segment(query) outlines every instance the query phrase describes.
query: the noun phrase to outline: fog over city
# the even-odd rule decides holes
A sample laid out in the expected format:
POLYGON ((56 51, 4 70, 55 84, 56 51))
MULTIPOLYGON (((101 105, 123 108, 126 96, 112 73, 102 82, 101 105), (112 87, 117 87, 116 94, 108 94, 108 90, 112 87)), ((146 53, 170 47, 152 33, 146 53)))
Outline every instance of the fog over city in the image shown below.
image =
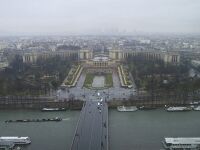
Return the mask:
POLYGON ((41 35, 50 34, 130 34, 142 32, 147 33, 196 33, 200 33, 200 0, 126 0, 0 0, 0 35, 10 35, 37 34, 41 35))
POLYGON ((200 36, 200 0, 0 0, 0 150, 107 150, 200 150, 200 36))

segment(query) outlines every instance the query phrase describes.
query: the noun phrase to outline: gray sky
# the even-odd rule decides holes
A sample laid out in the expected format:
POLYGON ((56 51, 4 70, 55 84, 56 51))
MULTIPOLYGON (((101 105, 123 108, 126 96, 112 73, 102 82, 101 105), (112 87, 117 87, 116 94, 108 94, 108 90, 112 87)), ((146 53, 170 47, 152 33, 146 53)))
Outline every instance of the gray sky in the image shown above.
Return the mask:
POLYGON ((123 32, 131 33, 135 32, 163 32, 196 33, 200 33, 200 0, 0 0, 0 34, 64 34, 98 34, 107 33, 109 34, 123 32))

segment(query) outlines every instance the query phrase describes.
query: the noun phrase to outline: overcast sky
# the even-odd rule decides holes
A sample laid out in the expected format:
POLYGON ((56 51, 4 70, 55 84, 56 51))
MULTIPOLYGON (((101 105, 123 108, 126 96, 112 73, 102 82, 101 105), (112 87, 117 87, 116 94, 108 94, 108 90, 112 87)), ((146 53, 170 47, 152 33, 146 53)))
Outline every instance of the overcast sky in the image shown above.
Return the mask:
POLYGON ((157 32, 200 33, 200 0, 0 0, 0 34, 107 34, 117 33, 152 32, 157 32))

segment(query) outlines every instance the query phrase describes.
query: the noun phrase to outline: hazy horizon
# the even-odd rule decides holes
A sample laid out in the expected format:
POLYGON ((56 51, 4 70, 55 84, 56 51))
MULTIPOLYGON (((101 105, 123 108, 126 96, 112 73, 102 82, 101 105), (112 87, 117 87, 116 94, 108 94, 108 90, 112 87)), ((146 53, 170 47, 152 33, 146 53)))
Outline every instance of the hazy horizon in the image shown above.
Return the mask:
POLYGON ((74 0, 19 0, 15 1, 11 0, 0 0, 0 35, 46 35, 59 34, 64 35, 68 34, 72 35, 85 34, 104 34, 121 34, 144 33, 193 33, 200 34, 200 0, 132 0, 74 0))

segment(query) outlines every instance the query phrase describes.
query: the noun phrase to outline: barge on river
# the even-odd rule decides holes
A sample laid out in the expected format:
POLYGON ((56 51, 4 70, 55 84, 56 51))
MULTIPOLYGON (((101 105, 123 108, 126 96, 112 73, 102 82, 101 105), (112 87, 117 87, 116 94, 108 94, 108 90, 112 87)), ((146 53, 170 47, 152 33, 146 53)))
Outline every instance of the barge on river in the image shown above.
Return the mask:
POLYGON ((26 119, 20 120, 22 119, 18 120, 6 120, 5 123, 9 123, 20 122, 21 123, 22 122, 26 123, 27 122, 47 122, 54 121, 59 122, 57 121, 62 121, 62 118, 58 117, 54 117, 56 118, 41 119, 26 119))

